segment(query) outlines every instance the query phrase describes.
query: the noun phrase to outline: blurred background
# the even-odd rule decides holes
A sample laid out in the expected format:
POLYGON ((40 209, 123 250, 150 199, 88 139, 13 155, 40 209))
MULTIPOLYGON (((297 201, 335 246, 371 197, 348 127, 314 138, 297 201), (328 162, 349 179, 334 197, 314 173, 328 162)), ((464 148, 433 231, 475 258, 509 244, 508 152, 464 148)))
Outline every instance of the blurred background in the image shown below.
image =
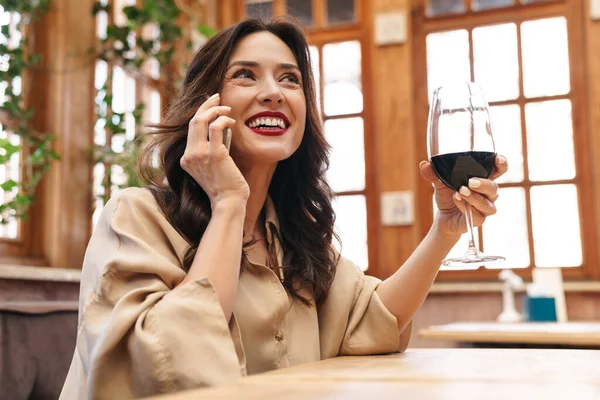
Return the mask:
MULTIPOLYGON (((132 172, 139 145, 134 141, 146 123, 159 122, 177 90, 190 57, 213 33, 250 15, 266 19, 291 14, 305 26, 311 45, 311 53, 326 136, 333 148, 328 178, 336 194, 337 229, 342 239, 342 253, 371 275, 384 279, 402 265, 428 231, 435 213, 431 188, 419 176, 418 163, 427 158, 426 133, 429 103, 433 90, 448 81, 474 81, 481 86, 490 105, 497 152, 509 158, 510 171, 499 180, 498 213, 475 232, 480 249, 508 258, 501 268, 509 269, 528 284, 537 270, 558 271, 563 307, 570 321, 589 322, 600 319, 600 1, 594 0, 19 0, 0 0, 0 317, 0 386, 21 379, 22 387, 60 387, 75 344, 80 269, 88 240, 104 204, 114 194, 124 188, 141 184, 132 172), (54 372, 44 377, 30 368, 41 356, 54 372), (17 360, 24 365, 21 372, 7 373, 17 360)), ((482 268, 475 271, 441 271, 430 294, 414 321, 411 347, 458 346, 462 341, 420 335, 425 328, 456 322, 494 322, 506 305, 506 287, 497 269, 482 268)), ((466 246, 466 234, 452 253, 461 254, 466 246)), ((518 296, 524 296, 525 285, 512 285, 518 296)))

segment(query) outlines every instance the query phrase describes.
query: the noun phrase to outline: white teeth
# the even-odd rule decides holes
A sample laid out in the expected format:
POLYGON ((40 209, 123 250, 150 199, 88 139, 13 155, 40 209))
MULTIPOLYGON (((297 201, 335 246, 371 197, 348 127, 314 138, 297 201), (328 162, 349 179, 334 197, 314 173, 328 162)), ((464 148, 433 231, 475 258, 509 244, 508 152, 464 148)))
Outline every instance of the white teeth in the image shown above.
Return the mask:
POLYGON ((286 126, 285 122, 280 118, 257 118, 249 123, 248 126, 252 128, 255 128, 262 125, 262 126, 276 128, 280 128, 284 129, 286 126))

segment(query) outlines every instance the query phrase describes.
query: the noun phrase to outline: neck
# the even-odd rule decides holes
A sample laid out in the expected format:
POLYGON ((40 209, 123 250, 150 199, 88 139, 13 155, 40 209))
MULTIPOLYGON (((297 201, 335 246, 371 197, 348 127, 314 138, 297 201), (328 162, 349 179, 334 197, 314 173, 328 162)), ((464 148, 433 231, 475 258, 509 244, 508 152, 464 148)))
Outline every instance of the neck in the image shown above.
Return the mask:
POLYGON ((254 166, 241 169, 242 174, 249 186, 250 190, 250 194, 246 206, 246 215, 244 223, 244 232, 249 235, 254 234, 256 229, 261 228, 257 223, 266 200, 270 184, 277 165, 254 166))

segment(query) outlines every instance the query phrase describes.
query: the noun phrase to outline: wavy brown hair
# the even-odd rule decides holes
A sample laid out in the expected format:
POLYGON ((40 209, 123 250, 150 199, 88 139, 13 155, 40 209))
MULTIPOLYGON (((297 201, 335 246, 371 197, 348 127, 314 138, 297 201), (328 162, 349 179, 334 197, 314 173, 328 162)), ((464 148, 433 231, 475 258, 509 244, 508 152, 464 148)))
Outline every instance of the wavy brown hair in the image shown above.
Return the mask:
POLYGON ((293 20, 281 18, 268 23, 257 19, 248 19, 219 32, 198 50, 190 64, 181 89, 171 105, 163 123, 152 126, 148 134, 152 139, 142 152, 138 166, 141 176, 149 183, 149 187, 161 209, 170 222, 190 243, 182 267, 188 272, 194 258, 197 248, 211 217, 211 206, 208 196, 189 174, 181 168, 180 161, 186 146, 189 123, 199 106, 211 95, 220 91, 224 81, 229 59, 237 43, 244 37, 253 33, 267 31, 281 39, 293 52, 301 72, 307 110, 305 132, 299 148, 292 156, 278 164, 269 188, 269 193, 274 203, 280 224, 279 238, 284 250, 284 286, 293 297, 308 305, 312 300, 299 295, 300 288, 308 289, 317 305, 322 303, 326 297, 335 273, 337 257, 332 247, 335 216, 332 206, 332 192, 325 178, 325 173, 329 165, 328 157, 330 148, 325 139, 317 106, 314 79, 312 73, 309 48, 304 32, 293 20), (156 174, 151 162, 157 154, 161 173, 156 174), (164 183, 165 176, 168 184, 164 183))

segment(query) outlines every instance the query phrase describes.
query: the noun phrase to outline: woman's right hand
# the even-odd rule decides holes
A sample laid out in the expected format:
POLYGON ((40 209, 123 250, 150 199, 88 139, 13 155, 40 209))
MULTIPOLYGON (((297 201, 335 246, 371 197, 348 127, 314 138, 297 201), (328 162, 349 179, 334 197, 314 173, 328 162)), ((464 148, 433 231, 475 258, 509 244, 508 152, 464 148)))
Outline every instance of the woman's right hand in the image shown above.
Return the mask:
POLYGON ((249 187, 243 176, 231 157, 227 149, 223 144, 223 129, 233 127, 235 120, 227 116, 231 110, 230 106, 220 106, 220 96, 215 94, 201 105, 189 123, 186 149, 180 161, 181 167, 192 176, 208 195, 213 209, 220 202, 231 200, 246 201, 249 196, 249 187))

